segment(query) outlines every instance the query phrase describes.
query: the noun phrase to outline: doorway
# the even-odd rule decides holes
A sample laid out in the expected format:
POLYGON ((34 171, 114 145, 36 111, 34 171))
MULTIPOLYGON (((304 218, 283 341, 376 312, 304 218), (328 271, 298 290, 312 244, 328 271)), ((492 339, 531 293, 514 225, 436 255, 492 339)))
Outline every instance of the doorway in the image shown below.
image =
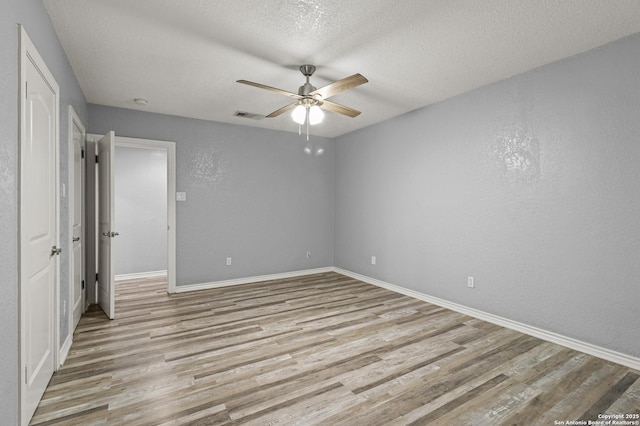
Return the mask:
MULTIPOLYGON (((151 150, 152 156, 159 155, 165 160, 166 179, 165 198, 165 213, 164 217, 166 217, 164 238, 166 245, 165 253, 166 263, 167 289, 167 293, 175 293, 176 283, 176 202, 175 194, 176 188, 176 150, 174 142, 124 137, 116 136, 116 148, 130 148, 142 150, 151 150)), ((155 272, 153 271, 140 271, 143 272, 155 272)), ((116 224, 118 220, 116 216, 116 224)))
POLYGON ((166 150, 133 147, 120 145, 116 138, 114 166, 115 172, 115 227, 120 235, 113 240, 115 281, 167 275, 167 240, 166 236, 167 226, 167 183, 166 150))

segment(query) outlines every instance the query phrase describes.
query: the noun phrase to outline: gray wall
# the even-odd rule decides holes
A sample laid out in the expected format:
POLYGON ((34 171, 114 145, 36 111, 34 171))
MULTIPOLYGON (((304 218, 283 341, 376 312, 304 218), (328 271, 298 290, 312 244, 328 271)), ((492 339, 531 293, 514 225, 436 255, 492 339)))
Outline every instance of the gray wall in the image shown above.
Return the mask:
POLYGON ((313 144, 325 146, 326 150, 323 156, 308 156, 303 153, 305 138, 295 134, 94 105, 89 105, 90 132, 102 134, 112 129, 119 136, 176 141, 177 173, 177 191, 187 192, 187 202, 177 202, 176 211, 177 243, 177 285, 195 284, 329 266, 333 264, 333 142, 329 139, 311 136, 313 144), (232 257, 232 266, 225 266, 226 257, 232 257), (312 253, 311 259, 305 256, 308 250, 312 253))
POLYGON ((167 270, 167 156, 165 151, 117 146, 115 146, 115 229, 120 235, 113 240, 114 248, 114 266, 116 275, 167 270))
POLYGON ((336 266, 404 287, 638 357, 640 353, 640 317, 638 313, 640 262, 640 35, 635 36, 414 112, 336 139, 335 258, 336 266), (476 276, 476 289, 467 288, 467 276, 476 276), (377 255, 377 265, 370 265, 370 256, 377 255))
POLYGON ((2 292, 0 299, 0 355, 0 395, 0 418, 6 420, 8 424, 17 424, 18 414, 18 339, 18 259, 17 255, 18 197, 17 186, 18 128, 17 100, 18 86, 17 58, 18 54, 18 34, 16 24, 18 20, 18 0, 3 0, 0 4, 0 219, 0 270, 2 274, 0 285, 2 292))
MULTIPOLYGON (((0 300, 0 343, 0 394, 4 395, 0 400, 0 417, 5 424, 17 424, 18 388, 18 257, 18 243, 17 239, 18 217, 17 167, 18 163, 18 60, 19 56, 17 24, 22 24, 60 86, 60 140, 61 182, 69 188, 68 151, 68 105, 73 105, 80 118, 87 124, 87 105, 40 0, 1 0, 0 5, 0 200, 0 269, 2 273, 1 287, 3 296, 0 300)), ((68 199, 61 200, 61 243, 63 250, 61 257, 61 302, 69 298, 69 266, 68 227, 69 222, 68 199)), ((64 316, 61 309, 60 338, 61 343, 68 337, 69 308, 64 316)))

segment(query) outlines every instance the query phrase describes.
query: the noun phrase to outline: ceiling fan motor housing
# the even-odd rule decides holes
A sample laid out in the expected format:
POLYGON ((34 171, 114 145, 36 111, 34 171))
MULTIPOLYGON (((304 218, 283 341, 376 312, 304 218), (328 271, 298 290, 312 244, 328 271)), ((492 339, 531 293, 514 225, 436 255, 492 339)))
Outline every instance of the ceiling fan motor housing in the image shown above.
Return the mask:
POLYGON ((298 95, 303 96, 310 96, 310 93, 316 90, 316 87, 307 82, 303 85, 299 87, 298 94, 298 95))

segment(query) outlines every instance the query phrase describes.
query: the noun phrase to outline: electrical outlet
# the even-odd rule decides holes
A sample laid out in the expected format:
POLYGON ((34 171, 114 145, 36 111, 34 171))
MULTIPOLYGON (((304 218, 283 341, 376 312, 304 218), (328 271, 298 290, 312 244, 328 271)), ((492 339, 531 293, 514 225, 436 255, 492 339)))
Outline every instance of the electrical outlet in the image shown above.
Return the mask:
POLYGON ((375 265, 377 260, 376 257, 377 256, 371 256, 371 264, 374 265, 375 265))
POLYGON ((231 257, 227 257, 226 260, 226 265, 229 266, 232 264, 232 259, 231 257))
POLYGON ((475 281, 474 277, 470 276, 468 277, 467 286, 470 288, 475 288, 475 281))

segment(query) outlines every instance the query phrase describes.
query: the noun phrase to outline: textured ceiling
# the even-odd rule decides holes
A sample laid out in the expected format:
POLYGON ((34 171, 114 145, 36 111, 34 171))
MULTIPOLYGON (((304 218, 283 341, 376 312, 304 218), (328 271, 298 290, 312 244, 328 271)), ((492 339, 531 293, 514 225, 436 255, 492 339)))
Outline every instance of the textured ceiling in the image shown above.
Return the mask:
POLYGON ((334 96, 331 100, 363 111, 359 117, 351 118, 328 112, 323 123, 312 127, 311 134, 335 137, 580 52, 640 31, 640 0, 264 0, 43 0, 84 94, 91 103, 295 132, 299 130, 288 114, 258 121, 232 116, 236 110, 266 115, 290 102, 290 98, 234 82, 240 78, 295 92, 305 79, 298 70, 299 64, 310 63, 319 67, 311 81, 317 88, 358 72, 369 79, 369 83, 334 96), (150 100, 146 107, 137 106, 132 99, 141 97, 150 100))

